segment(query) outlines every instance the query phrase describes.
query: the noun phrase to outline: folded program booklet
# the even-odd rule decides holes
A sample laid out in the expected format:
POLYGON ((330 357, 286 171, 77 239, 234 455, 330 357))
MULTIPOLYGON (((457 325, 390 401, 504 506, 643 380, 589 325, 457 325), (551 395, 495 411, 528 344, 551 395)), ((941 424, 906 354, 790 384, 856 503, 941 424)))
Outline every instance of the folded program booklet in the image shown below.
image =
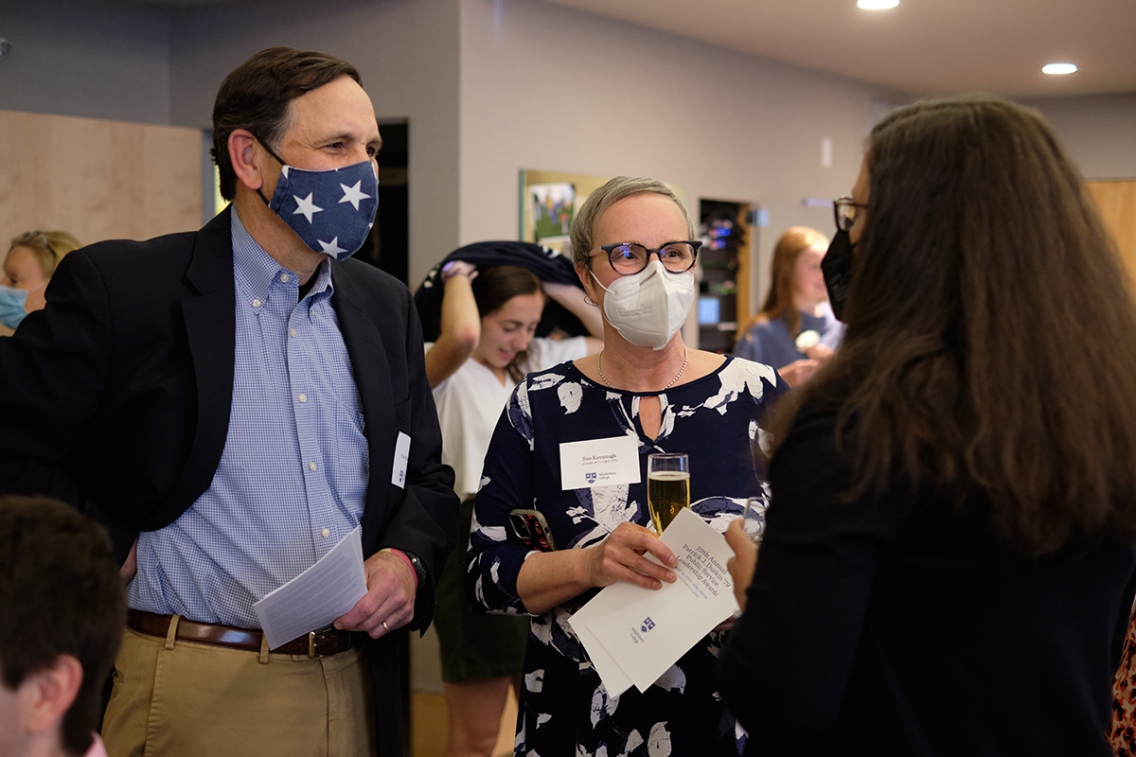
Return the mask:
POLYGON ((677 515, 660 538, 678 556, 677 580, 657 590, 646 589, 626 582, 618 582, 605 588, 571 617, 569 622, 584 646, 611 697, 617 697, 633 684, 642 693, 710 631, 738 610, 726 564, 733 553, 723 537, 687 507, 677 515))

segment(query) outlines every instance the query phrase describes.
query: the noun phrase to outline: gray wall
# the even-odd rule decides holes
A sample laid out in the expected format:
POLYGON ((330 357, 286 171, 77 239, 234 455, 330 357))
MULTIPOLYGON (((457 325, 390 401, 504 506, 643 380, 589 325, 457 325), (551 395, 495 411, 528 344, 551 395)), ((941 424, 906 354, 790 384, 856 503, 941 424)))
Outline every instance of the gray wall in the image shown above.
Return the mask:
MULTIPOLYGON (((865 129, 898 97, 870 86, 531 0, 262 0, 174 9, 130 0, 0 0, 0 35, 13 42, 13 53, 0 64, 0 109, 208 128, 214 93, 225 72, 265 45, 287 44, 330 52, 357 64, 380 118, 410 120, 411 282, 420 280, 433 262, 462 242, 517 235, 519 169, 534 168, 606 175, 647 174, 681 185, 693 209, 700 197, 752 201, 770 210, 770 225, 759 238, 764 258, 780 230, 795 223, 831 230, 830 212, 801 206, 803 196, 826 198, 847 192, 856 174, 865 129), (820 139, 834 142, 834 167, 820 166, 820 139)), ((1136 177, 1136 93, 1029 100, 1049 118, 1087 178, 1136 177)))
POLYGON ((283 45, 320 50, 352 62, 358 69, 380 120, 409 120, 410 278, 412 289, 436 261, 458 245, 458 123, 458 11, 456 0, 324 0, 318 4, 304 0, 272 0, 174 10, 172 16, 170 81, 173 96, 172 117, 174 124, 209 128, 214 97, 223 77, 248 56, 265 47, 283 45))
POLYGON ((112 0, 0 0, 0 35, 13 43, 10 55, 0 63, 0 109, 158 124, 170 124, 169 47, 170 25, 169 12, 163 8, 112 0))
POLYGON ((857 82, 763 59, 545 3, 516 0, 462 0, 461 115, 461 238, 464 243, 487 238, 515 238, 518 227, 518 171, 524 167, 604 176, 645 175, 680 185, 693 215, 701 198, 749 201, 769 210, 769 226, 759 234, 762 260, 757 268, 764 287, 770 252, 778 234, 790 225, 805 224, 832 233, 832 208, 806 208, 803 197, 831 198, 849 193, 859 168, 871 99, 887 95, 857 82), (833 167, 821 166, 821 138, 833 140, 833 167))
POLYGON ((1114 94, 1027 100, 1023 103, 1038 109, 1049 121, 1087 179, 1136 179, 1136 93, 1114 94))

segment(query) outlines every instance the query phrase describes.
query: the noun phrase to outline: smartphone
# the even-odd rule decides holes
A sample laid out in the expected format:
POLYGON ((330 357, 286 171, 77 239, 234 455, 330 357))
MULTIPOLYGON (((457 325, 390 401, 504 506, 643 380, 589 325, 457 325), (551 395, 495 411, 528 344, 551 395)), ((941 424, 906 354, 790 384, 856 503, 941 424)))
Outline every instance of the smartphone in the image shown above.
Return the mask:
POLYGON ((509 523, 515 535, 528 547, 544 552, 556 551, 555 542, 548 524, 542 513, 533 509, 514 509, 509 512, 509 523))

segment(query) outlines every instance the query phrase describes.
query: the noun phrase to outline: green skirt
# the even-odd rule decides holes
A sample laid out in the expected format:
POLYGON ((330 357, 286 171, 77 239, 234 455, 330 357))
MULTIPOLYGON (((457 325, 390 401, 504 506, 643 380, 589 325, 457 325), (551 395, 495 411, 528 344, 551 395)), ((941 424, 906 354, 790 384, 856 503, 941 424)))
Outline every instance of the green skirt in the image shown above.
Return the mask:
POLYGON ((465 559, 474 503, 472 498, 460 504, 458 523, 459 542, 445 563, 436 591, 435 625, 439 638, 443 681, 454 682, 521 676, 530 622, 529 616, 486 615, 478 612, 466 598, 464 590, 465 559))

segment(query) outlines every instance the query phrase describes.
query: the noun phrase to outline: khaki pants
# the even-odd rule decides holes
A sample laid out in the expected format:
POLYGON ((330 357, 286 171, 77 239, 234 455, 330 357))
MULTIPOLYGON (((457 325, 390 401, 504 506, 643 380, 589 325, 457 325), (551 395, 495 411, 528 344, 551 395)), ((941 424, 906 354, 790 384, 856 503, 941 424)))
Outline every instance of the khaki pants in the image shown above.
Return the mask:
POLYGON ((322 658, 252 652, 174 639, 177 623, 172 623, 166 640, 127 629, 115 665, 114 684, 102 731, 109 757, 222 757, 226 755, 245 757, 317 757, 368 756, 376 754, 372 684, 361 648, 322 658))

